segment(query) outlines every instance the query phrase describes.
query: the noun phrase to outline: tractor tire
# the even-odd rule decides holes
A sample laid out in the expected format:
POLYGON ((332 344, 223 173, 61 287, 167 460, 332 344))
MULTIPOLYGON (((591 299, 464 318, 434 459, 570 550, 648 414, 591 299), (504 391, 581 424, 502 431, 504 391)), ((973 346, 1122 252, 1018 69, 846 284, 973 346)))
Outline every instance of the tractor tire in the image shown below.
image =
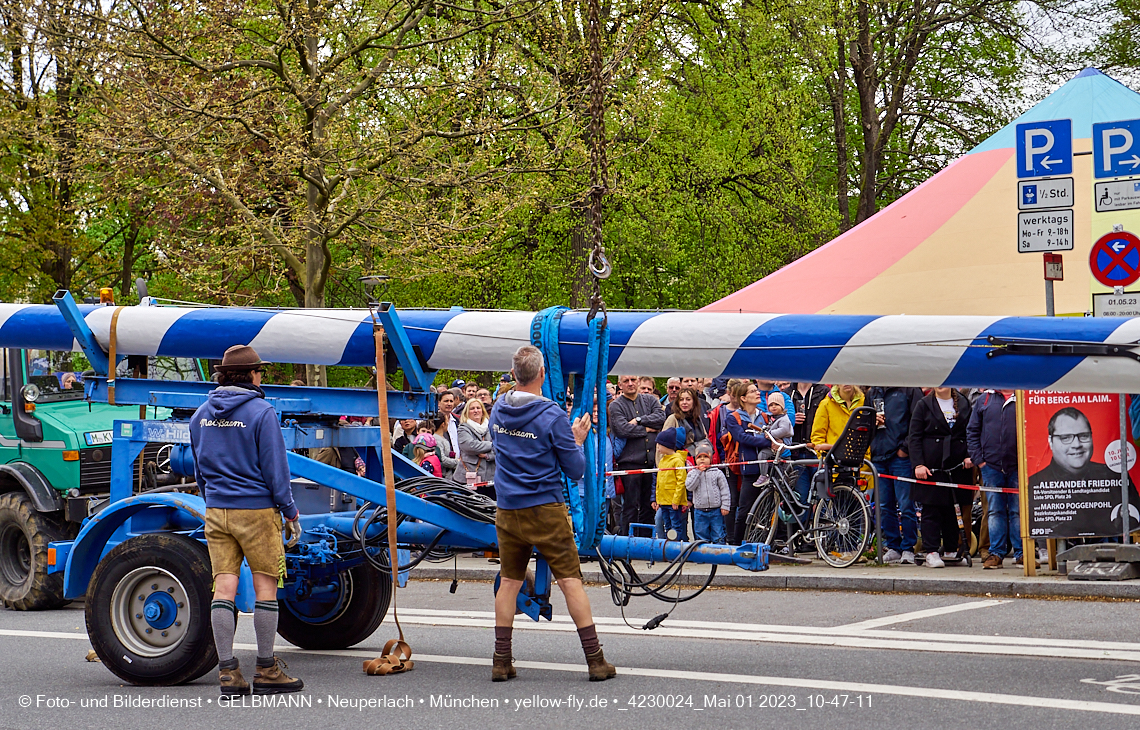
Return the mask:
POLYGON ((18 610, 41 610, 59 608, 70 602, 63 598, 63 573, 48 574, 48 547, 50 542, 67 539, 65 528, 48 515, 38 512, 27 495, 20 490, 0 495, 0 600, 10 608, 18 610))
POLYGON ((212 575, 207 548, 197 540, 173 533, 155 533, 131 538, 112 549, 97 566, 91 580, 85 610, 87 631, 94 651, 110 671, 128 683, 146 686, 171 686, 193 681, 206 673, 218 663, 210 621, 212 575))
POLYGON ((323 595, 323 600, 310 599, 301 603, 292 599, 279 599, 278 634, 287 641, 303 649, 344 649, 359 643, 372 635, 382 622, 391 601, 391 578, 366 564, 338 574, 337 590, 323 595))

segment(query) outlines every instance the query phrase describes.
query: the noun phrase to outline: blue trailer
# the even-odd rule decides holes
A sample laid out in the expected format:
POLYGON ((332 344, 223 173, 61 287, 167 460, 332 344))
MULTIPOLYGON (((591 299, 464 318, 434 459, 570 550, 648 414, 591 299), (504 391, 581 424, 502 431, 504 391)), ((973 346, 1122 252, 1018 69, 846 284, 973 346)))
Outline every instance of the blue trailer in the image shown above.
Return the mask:
MULTIPOLYGON (((111 330, 111 340, 105 348, 87 322, 109 313, 77 306, 67 291, 55 295, 56 313, 34 310, 39 326, 24 328, 10 316, 0 335, 7 346, 62 344, 61 323, 94 367, 82 379, 89 402, 158 408, 171 415, 163 420, 116 419, 111 437, 111 493, 93 505, 75 539, 53 542, 48 552, 49 571, 63 574, 63 596, 69 599, 86 595, 86 625, 92 645, 106 667, 127 682, 140 685, 169 685, 193 681, 218 663, 208 622, 212 579, 204 537, 205 504, 193 484, 193 455, 189 447, 189 418, 206 397, 213 383, 156 381, 143 378, 108 377, 110 363, 132 349, 114 347, 146 332, 111 330), (138 456, 155 443, 167 445, 163 469, 186 476, 180 483, 157 486, 148 480, 138 456)), ((387 425, 342 427, 340 416, 378 417, 380 410, 376 390, 266 386, 266 398, 279 415, 304 533, 300 543, 286 553, 288 577, 279 591, 281 637, 302 648, 328 649, 352 646, 371 636, 386 615, 392 595, 391 566, 384 537, 388 515, 381 450, 388 437, 387 425), (307 448, 354 447, 367 455, 364 477, 307 458, 307 448)), ((431 477, 398 453, 392 453, 399 546, 396 571, 402 578, 421 561, 453 551, 495 549, 494 504, 462 486, 431 477)), ((765 570, 767 545, 722 546, 602 535, 599 526, 601 490, 600 460, 594 458, 585 498, 570 489, 577 508, 581 553, 606 561, 650 560, 675 565, 683 561, 765 570)), ((431 387, 434 374, 410 338, 395 309, 381 304, 374 314, 387 337, 384 356, 402 371, 409 389, 386 393, 387 415, 392 418, 428 418, 436 409, 431 387)), ((538 555, 534 577, 519 596, 519 608, 533 619, 552 618, 550 569, 538 555)), ((578 378, 579 393, 603 387, 606 362, 598 342, 591 348, 594 377, 578 378)), ((172 348, 201 357, 217 356, 218 339, 200 339, 194 344, 182 339, 172 348)), ((237 597, 239 611, 253 610, 252 576, 244 565, 237 597)), ((228 310, 240 328, 245 311, 228 310)), ((233 332, 220 331, 221 340, 233 339, 233 332)))
MULTIPOLYGON (((0 304, 0 347, 82 350, 95 371, 84 376, 85 398, 94 403, 154 407, 170 414, 165 420, 121 419, 112 431, 110 493, 92 506, 76 539, 53 542, 47 553, 52 573, 62 573, 65 598, 87 597, 87 627, 93 646, 109 670, 130 683, 163 685, 192 681, 217 664, 209 629, 210 569, 203 538, 204 502, 185 484, 156 485, 135 463, 149 444, 164 443, 171 471, 192 476, 188 419, 214 385, 107 376, 121 356, 217 358, 232 344, 253 344, 267 361, 400 368, 409 386, 403 391, 387 391, 384 402, 391 418, 419 418, 436 412, 432 379, 436 369, 504 370, 517 346, 531 342, 542 348, 548 365, 548 392, 557 398, 574 374, 576 414, 590 406, 608 371, 654 375, 733 376, 876 385, 968 385, 1090 391, 1134 391, 1140 369, 1137 339, 1140 320, 991 317, 868 317, 670 312, 610 312, 607 318, 556 308, 537 313, 430 310, 282 310, 227 308, 77 306, 68 292, 59 292, 53 306, 0 304), (376 330, 388 336, 378 359, 376 330), (678 333, 701 332, 699 344, 678 333)), ((281 417, 282 436, 290 450, 351 446, 367 453, 366 476, 358 477, 291 452, 288 457, 303 515, 304 537, 287 555, 288 580, 279 592, 281 636, 302 648, 342 648, 361 642, 381 624, 391 599, 391 566, 383 539, 388 517, 381 453, 388 436, 385 423, 378 427, 341 427, 339 416, 380 416, 379 397, 372 390, 265 386, 266 397, 281 417)), ((397 575, 444 551, 494 549, 493 509, 461 486, 429 478, 414 464, 393 453, 398 531, 397 575)), ((766 545, 719 546, 600 534, 601 462, 596 442, 587 444, 589 471, 583 498, 568 488, 581 553, 600 559, 604 574, 634 560, 736 566, 750 570, 766 570, 769 558, 766 545)), ((551 617, 549 570, 539 556, 534 578, 519 597, 519 608, 536 620, 551 617)), ((254 600, 249 572, 242 570, 238 607, 250 611, 254 600)), ((627 600, 631 591, 614 588, 615 599, 627 600)))

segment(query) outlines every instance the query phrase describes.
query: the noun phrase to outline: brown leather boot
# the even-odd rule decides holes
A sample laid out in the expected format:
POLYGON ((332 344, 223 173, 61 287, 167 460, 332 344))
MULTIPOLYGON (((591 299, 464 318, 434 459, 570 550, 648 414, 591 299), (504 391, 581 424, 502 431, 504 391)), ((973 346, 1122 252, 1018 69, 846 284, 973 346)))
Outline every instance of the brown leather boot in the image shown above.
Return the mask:
POLYGON ((254 677, 253 688, 254 694, 272 694, 296 692, 301 690, 305 686, 302 680, 290 677, 282 671, 282 667, 288 667, 284 661, 275 656, 273 665, 269 667, 258 667, 254 677))
POLYGON ((603 681, 615 677, 617 673, 615 666, 606 661, 602 650, 600 648, 596 653, 586 655, 590 681, 603 681))
POLYGON ((230 669, 219 668, 220 695, 225 696, 250 695, 250 684, 244 678, 238 665, 230 669))
POLYGON ((506 681, 516 677, 516 672, 513 662, 513 656, 509 654, 505 655, 496 653, 493 655, 492 676, 492 681, 497 682, 506 681))

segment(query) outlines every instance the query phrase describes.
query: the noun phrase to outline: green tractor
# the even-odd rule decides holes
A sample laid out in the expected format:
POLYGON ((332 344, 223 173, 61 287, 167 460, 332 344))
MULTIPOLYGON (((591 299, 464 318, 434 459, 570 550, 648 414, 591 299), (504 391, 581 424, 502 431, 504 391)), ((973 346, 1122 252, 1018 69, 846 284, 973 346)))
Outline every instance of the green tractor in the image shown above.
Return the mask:
MULTIPOLYGON (((59 351, 0 349, 0 603, 18 611, 57 608, 68 603, 62 596, 62 572, 48 574, 50 542, 75 538, 82 521, 99 511, 109 497, 111 473, 111 443, 113 420, 140 417, 136 409, 85 401, 83 379, 87 363, 80 353, 59 351)), ((154 379, 204 381, 201 365, 196 360, 162 357, 124 359, 117 370, 122 375, 145 368, 154 379)), ((137 489, 159 488, 173 476, 163 473, 166 445, 153 444, 142 454, 137 489)), ((165 418, 168 414, 163 410, 147 409, 150 417, 165 418)))

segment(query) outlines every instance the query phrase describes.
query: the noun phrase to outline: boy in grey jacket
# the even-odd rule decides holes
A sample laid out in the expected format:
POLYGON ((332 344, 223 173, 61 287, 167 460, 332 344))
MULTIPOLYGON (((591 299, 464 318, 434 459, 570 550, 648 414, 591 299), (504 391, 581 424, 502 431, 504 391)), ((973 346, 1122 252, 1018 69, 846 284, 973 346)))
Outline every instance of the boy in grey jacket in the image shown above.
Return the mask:
POLYGON ((722 470, 717 468, 711 468, 712 446, 708 441, 701 441, 694 445, 696 469, 690 471, 686 478, 686 489, 691 494, 690 501, 693 507, 694 531, 696 538, 719 544, 726 544, 726 532, 724 519, 729 513, 731 501, 727 479, 722 470))

